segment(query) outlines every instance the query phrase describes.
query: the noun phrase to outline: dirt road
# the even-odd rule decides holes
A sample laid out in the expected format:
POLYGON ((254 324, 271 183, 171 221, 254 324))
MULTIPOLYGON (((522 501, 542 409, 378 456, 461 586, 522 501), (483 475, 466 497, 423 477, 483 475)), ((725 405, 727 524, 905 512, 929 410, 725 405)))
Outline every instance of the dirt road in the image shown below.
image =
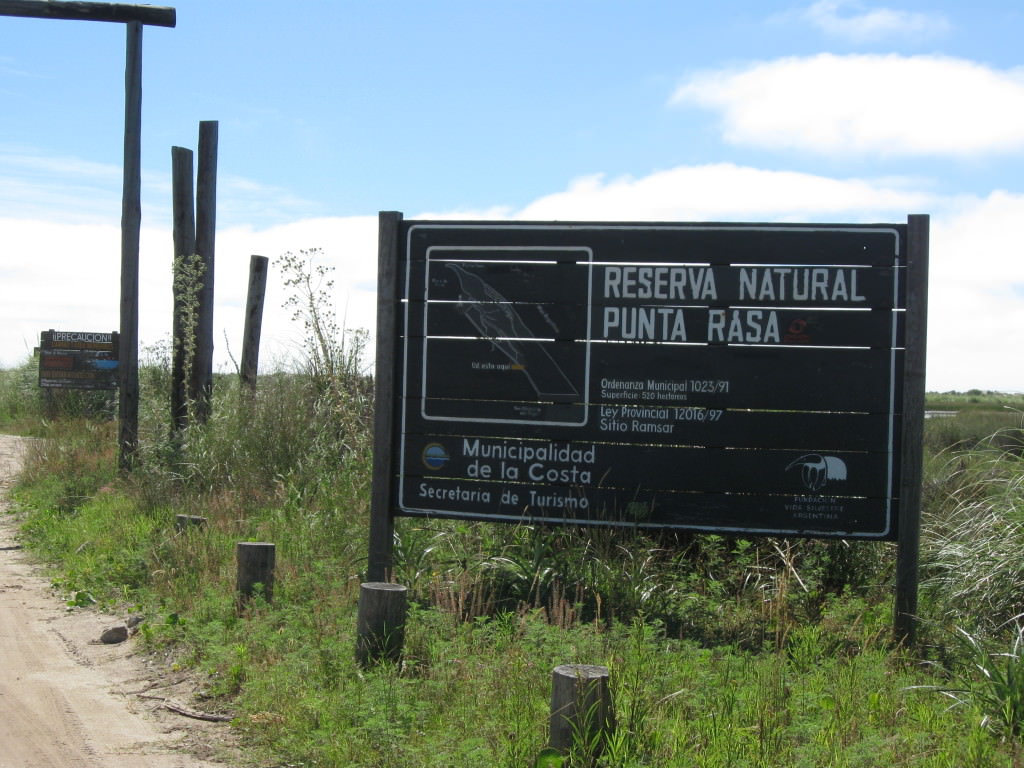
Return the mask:
POLYGON ((125 618, 76 609, 70 611, 50 589, 49 582, 16 543, 17 519, 7 512, 5 495, 18 468, 26 440, 0 435, 0 768, 224 768, 223 755, 230 742, 227 725, 197 721, 164 708, 187 703, 194 686, 182 676, 175 677, 155 663, 133 653, 133 639, 115 646, 97 642, 105 628, 123 623, 125 618))

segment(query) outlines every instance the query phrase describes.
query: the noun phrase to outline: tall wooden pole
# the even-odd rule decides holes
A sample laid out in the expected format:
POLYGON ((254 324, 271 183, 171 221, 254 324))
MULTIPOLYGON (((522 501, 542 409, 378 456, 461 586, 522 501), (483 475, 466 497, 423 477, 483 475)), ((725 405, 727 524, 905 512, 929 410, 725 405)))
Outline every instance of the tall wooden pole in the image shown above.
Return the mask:
POLYGON ((196 251, 203 266, 202 287, 198 297, 199 301, 196 334, 196 351, 192 374, 193 382, 189 392, 195 403, 196 418, 201 422, 205 422, 209 415, 209 408, 213 379, 213 317, 215 270, 216 196, 218 140, 218 121, 200 121, 197 166, 196 201, 196 251))
POLYGON ((913 215, 908 218, 907 291, 902 417, 901 478, 896 575, 894 633, 896 642, 911 646, 915 643, 918 599, 920 535, 925 383, 929 238, 929 216, 913 215))
POLYGON ((240 377, 243 388, 250 392, 255 392, 257 381, 259 352, 264 302, 268 273, 269 260, 266 256, 252 255, 250 261, 250 267, 241 358, 240 377))
POLYGON ((141 218, 141 172, 142 22, 133 21, 126 24, 127 34, 125 89, 125 116, 121 256, 121 282, 119 364, 120 393, 119 406, 119 465, 122 470, 131 470, 138 443, 138 331, 139 253, 141 218))
POLYGON ((400 251, 399 235, 403 216, 398 212, 380 212, 379 219, 377 323, 376 328, 375 405, 373 468, 367 582, 386 582, 390 580, 393 562, 394 510, 393 478, 396 464, 391 437, 393 433, 394 419, 396 336, 398 304, 398 258, 400 251))
POLYGON ((186 372, 191 361, 185 360, 189 350, 194 348, 194 344, 186 343, 185 334, 193 329, 188 329, 185 314, 187 297, 182 295, 183 287, 182 273, 190 266, 196 252, 196 233, 193 188, 193 151, 182 147, 172 147, 172 191, 174 262, 172 335, 172 360, 171 411, 173 431, 182 431, 187 425, 188 417, 186 372))

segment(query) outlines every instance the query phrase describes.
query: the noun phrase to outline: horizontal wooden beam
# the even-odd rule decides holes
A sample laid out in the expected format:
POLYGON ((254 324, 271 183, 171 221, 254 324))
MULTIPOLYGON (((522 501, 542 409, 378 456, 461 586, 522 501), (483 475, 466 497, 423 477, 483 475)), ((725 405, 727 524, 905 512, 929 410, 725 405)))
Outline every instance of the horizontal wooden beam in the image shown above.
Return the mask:
POLYGON ((176 27, 176 9, 172 7, 103 2, 86 2, 75 0, 0 0, 0 16, 6 16, 74 20, 86 20, 112 22, 139 22, 145 25, 168 27, 176 27))

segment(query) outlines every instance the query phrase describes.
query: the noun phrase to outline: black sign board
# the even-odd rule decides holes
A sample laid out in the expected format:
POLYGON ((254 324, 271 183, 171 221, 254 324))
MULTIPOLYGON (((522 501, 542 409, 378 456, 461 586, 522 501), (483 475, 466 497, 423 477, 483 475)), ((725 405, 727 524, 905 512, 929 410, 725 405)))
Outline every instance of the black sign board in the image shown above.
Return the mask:
POLYGON ((398 515, 695 529, 748 534, 896 539, 900 497, 908 280, 908 225, 644 224, 404 221, 396 228, 394 339, 380 347, 394 355, 394 410, 390 414, 391 504, 398 515))
POLYGON ((118 384, 118 333, 105 332, 56 331, 52 329, 41 333, 39 368, 39 386, 44 388, 115 389, 118 384))

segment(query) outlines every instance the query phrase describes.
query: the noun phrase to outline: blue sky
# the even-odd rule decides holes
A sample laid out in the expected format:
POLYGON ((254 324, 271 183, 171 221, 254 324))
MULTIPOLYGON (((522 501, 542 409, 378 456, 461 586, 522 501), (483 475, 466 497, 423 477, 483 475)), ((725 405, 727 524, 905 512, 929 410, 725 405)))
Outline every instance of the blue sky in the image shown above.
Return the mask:
MULTIPOLYGON (((144 345, 168 337, 170 325, 170 146, 196 147, 199 120, 219 120, 219 149, 216 336, 219 364, 229 366, 224 337, 238 354, 248 257, 321 246, 336 272, 338 310, 350 327, 373 327, 376 212, 401 209, 406 216, 605 220, 900 222, 910 213, 932 214, 928 388, 1024 390, 1024 364, 1007 344, 1024 332, 1024 115, 1023 6, 1016 2, 923 2, 824 0, 694 3, 636 0, 632 2, 312 2, 302 8, 256 0, 181 0, 175 29, 148 27, 144 31, 142 309, 139 332, 144 345)), ((22 362, 41 329, 106 330, 117 326, 125 30, 121 24, 0 18, 0 366, 22 362)), ((286 361, 301 333, 280 307, 285 297, 272 272, 265 327, 264 362, 286 361)))

